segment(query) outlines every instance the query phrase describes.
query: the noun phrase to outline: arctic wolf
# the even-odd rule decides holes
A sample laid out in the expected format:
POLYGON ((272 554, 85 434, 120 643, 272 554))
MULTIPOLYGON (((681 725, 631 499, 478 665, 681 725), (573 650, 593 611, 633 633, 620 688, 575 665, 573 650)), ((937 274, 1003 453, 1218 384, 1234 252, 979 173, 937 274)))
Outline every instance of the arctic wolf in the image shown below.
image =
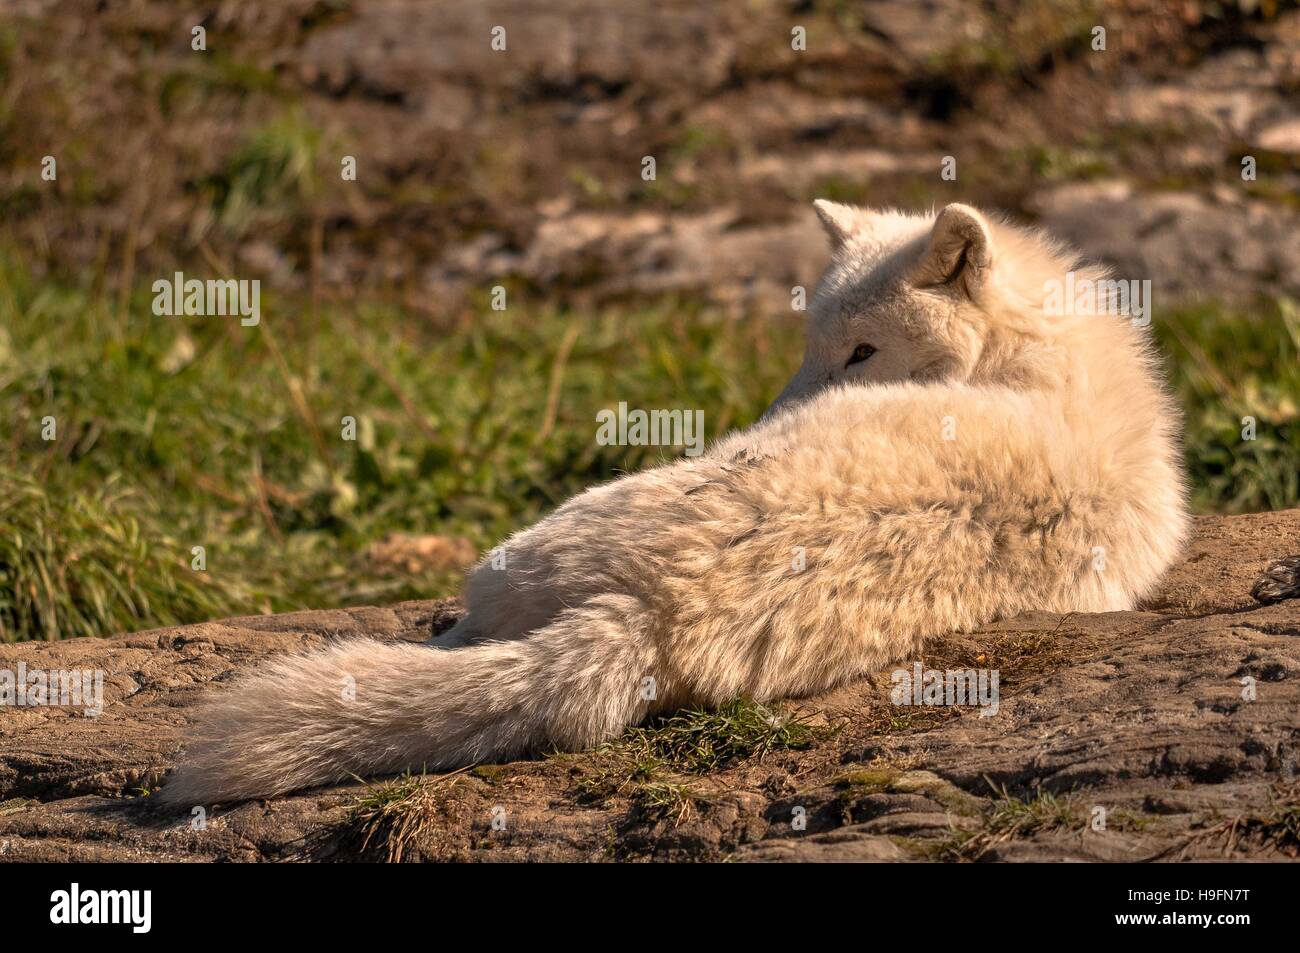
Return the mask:
POLYGON ((357 641, 273 662, 224 691, 199 718, 199 735, 164 794, 173 803, 200 804, 264 796, 361 775, 507 759, 542 749, 586 749, 651 715, 689 704, 714 707, 742 694, 760 701, 814 693, 919 652, 926 638, 1029 610, 1092 612, 1130 609, 1179 553, 1188 528, 1175 413, 1161 384, 1142 323, 1109 313, 1047 315, 1044 285, 1069 273, 1104 279, 1057 243, 959 204, 925 217, 821 203, 816 204, 835 251, 811 304, 804 364, 761 421, 720 440, 705 452, 591 488, 507 541, 467 581, 467 616, 430 646, 357 641))

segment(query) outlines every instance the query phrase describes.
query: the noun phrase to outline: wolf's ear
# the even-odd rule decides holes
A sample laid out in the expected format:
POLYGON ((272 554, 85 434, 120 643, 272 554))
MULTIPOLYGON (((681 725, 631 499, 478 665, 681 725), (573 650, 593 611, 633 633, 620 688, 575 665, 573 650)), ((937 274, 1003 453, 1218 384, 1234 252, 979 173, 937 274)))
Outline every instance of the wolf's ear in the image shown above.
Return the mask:
POLYGON ((987 222, 975 208, 961 204, 950 204, 939 213, 936 219, 926 248, 912 273, 913 283, 920 287, 951 285, 962 289, 970 296, 974 296, 987 280, 992 260, 992 242, 987 222))
POLYGON ((813 205, 830 240, 833 250, 839 250, 861 225, 861 212, 850 206, 822 199, 814 201, 813 205))

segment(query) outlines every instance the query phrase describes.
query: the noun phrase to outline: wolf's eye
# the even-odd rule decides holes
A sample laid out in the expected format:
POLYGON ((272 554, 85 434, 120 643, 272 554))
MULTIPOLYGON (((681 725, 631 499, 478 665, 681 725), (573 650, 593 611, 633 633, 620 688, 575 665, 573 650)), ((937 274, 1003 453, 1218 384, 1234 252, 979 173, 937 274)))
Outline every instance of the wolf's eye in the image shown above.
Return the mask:
POLYGON ((867 360, 877 351, 873 346, 864 343, 857 346, 850 357, 845 366, 846 368, 853 365, 867 360))

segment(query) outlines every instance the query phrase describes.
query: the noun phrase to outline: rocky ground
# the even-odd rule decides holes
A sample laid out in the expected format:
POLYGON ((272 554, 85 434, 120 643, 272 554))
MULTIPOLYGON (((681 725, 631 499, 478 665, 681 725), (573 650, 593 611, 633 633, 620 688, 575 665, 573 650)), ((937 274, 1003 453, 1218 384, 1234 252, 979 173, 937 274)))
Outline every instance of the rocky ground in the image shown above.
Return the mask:
POLYGON ((789 314, 790 287, 814 281, 826 253, 808 202, 817 197, 918 208, 961 199, 1049 225, 1129 278, 1150 279, 1162 300, 1198 294, 1231 301, 1300 290, 1300 252, 1295 241, 1300 162, 1300 12, 1292 4, 1127 0, 924 0, 693 2, 478 0, 299 0, 271 5, 228 0, 200 18, 163 0, 125 5, 23 0, 0 35, 0 74, 12 80, 0 106, 0 200, 6 232, 54 266, 152 276, 179 266, 261 278, 267 286, 346 296, 391 292, 435 318, 497 283, 552 300, 603 301, 672 291, 743 309, 789 314), (46 154, 64 163, 54 184, 35 178, 46 154), (357 160, 356 180, 341 178, 343 156, 357 160), (206 29, 206 50, 191 49, 191 31, 206 29), (505 28, 506 49, 491 49, 493 27, 505 28), (955 160, 955 177, 940 176, 945 155, 955 160), (653 180, 642 178, 644 158, 657 162, 653 180), (791 48, 798 28, 807 48, 791 48))
POLYGON ((687 860, 1290 860, 1300 854, 1300 599, 1260 605, 1250 595, 1253 582, 1267 563, 1300 550, 1300 509, 1267 514, 1198 518, 1196 539, 1162 590, 1139 611, 1088 616, 1029 614, 935 644, 925 666, 990 668, 1001 672, 1001 709, 991 718, 969 709, 892 706, 887 672, 796 705, 803 743, 737 758, 715 770, 670 777, 623 775, 618 749, 485 766, 439 778, 350 785, 216 809, 200 818, 163 809, 150 794, 173 762, 190 710, 201 695, 270 656, 352 636, 419 641, 448 626, 459 610, 450 602, 242 618, 102 639, 0 646, 0 668, 103 669, 105 708, 96 718, 63 708, 10 708, 0 717, 0 860, 260 860, 317 859, 588 860, 645 858, 687 860))

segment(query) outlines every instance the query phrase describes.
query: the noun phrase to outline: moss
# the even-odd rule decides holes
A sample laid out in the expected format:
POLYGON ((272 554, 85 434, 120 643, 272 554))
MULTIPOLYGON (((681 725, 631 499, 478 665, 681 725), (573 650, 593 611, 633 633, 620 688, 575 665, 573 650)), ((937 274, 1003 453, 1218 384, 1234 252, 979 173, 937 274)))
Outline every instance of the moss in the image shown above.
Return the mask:
POLYGON ((470 772, 472 776, 495 783, 510 775, 514 770, 513 766, 506 764, 486 764, 473 767, 470 772))
POLYGON ((921 794, 935 801, 951 812, 964 817, 977 816, 986 804, 985 799, 972 795, 948 781, 929 771, 914 770, 905 772, 894 780, 890 789, 896 793, 921 794))
POLYGON ((873 793, 888 790, 898 777, 898 773, 884 769, 863 769, 849 772, 838 776, 831 781, 832 785, 838 788, 873 793))
POLYGON ((4 800, 0 800, 0 816, 8 815, 18 813, 25 809, 28 805, 34 802, 29 799, 23 798, 12 798, 4 800))
POLYGON ((930 798, 952 813, 964 817, 977 816, 986 805, 986 801, 959 788, 950 782, 929 771, 919 770, 897 770, 868 767, 841 774, 832 780, 831 784, 840 791, 836 801, 842 806, 849 804, 864 796, 877 793, 918 794, 930 798))

